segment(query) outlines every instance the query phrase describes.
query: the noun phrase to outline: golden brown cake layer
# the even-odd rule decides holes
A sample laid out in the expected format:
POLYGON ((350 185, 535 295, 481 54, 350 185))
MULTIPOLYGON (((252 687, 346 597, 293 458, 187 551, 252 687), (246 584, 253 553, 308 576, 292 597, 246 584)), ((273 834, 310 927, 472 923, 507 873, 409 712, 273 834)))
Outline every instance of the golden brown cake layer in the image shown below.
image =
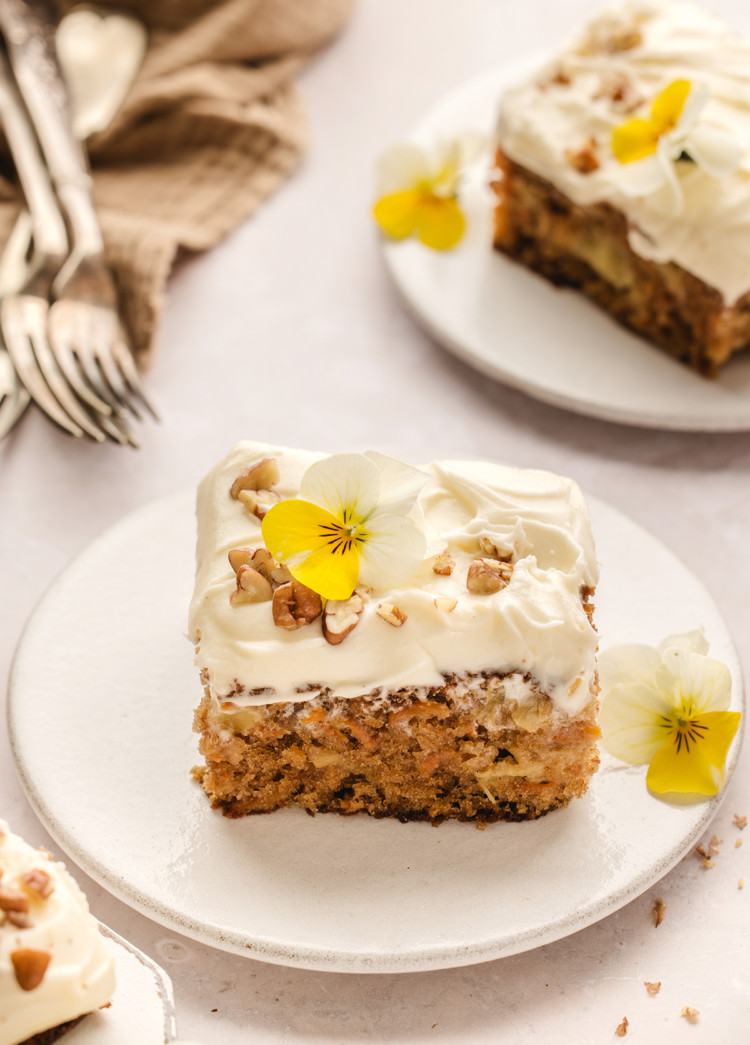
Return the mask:
POLYGON ((580 714, 569 718, 528 678, 512 677, 534 691, 533 699, 520 702, 507 694, 514 690, 507 677, 484 674, 464 677, 447 677, 442 687, 341 700, 323 694, 312 700, 254 707, 244 728, 230 701, 219 708, 207 689, 194 719, 206 765, 195 770, 214 806, 232 818, 297 805, 311 812, 336 812, 346 815, 364 811, 373 816, 439 822, 447 818, 482 821, 532 819, 585 793, 589 778, 598 765, 595 693, 580 714))
POLYGON ((750 293, 743 296, 733 308, 726 305, 720 293, 674 263, 660 264, 633 253, 628 243, 628 222, 624 215, 607 203, 579 206, 541 177, 509 159, 499 148, 496 154, 497 177, 492 184, 497 198, 494 223, 494 247, 549 279, 553 284, 578 288, 621 323, 705 375, 712 376, 737 351, 750 345, 750 293))

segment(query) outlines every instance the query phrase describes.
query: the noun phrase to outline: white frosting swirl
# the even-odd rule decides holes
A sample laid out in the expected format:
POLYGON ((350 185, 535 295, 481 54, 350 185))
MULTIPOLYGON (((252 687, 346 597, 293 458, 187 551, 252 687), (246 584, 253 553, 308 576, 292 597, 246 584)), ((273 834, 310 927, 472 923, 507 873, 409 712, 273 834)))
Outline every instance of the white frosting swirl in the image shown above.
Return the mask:
POLYGON ((635 253, 660 263, 674 262, 720 292, 730 306, 750 288, 750 46, 710 13, 689 4, 639 0, 620 5, 594 21, 536 75, 506 93, 502 102, 497 134, 500 146, 511 159, 552 183, 578 205, 608 201, 627 216, 631 227, 629 243, 635 253), (710 96, 701 119, 730 131, 745 149, 738 171, 718 181, 694 164, 678 164, 685 205, 680 215, 670 216, 661 193, 639 199, 624 195, 617 186, 623 168, 611 150, 612 130, 635 116, 648 115, 651 103, 663 88, 679 78, 706 85, 710 96), (590 46, 590 41, 611 31, 627 33, 632 30, 641 36, 636 46, 612 53, 590 46), (583 174, 566 158, 566 152, 583 148, 594 138, 598 168, 583 174), (612 88, 617 83, 628 83, 625 99, 614 98, 612 88), (628 112, 630 100, 638 107, 628 112))
POLYGON ((543 471, 520 470, 487 463, 446 462, 424 466, 430 478, 420 496, 428 542, 427 559, 407 583, 390 590, 372 590, 357 626, 340 645, 328 645, 318 623, 289 632, 273 624, 270 602, 230 605, 236 579, 226 556, 232 548, 263 546, 260 524, 246 508, 228 494, 232 481, 254 461, 275 456, 282 476, 277 488, 282 497, 297 496, 301 474, 322 455, 242 442, 203 479, 198 494, 197 574, 188 631, 197 647, 196 664, 207 671, 212 694, 218 701, 229 696, 239 706, 305 699, 316 694, 297 691, 313 684, 331 688, 334 695, 348 699, 376 689, 442 685, 444 674, 490 671, 530 673, 568 714, 575 714, 588 702, 597 640, 581 603, 580 588, 596 584, 597 568, 585 503, 575 482, 543 471), (467 569, 481 553, 479 539, 486 538, 513 554, 513 570, 509 585, 493 595, 473 594, 466 589, 467 569), (382 600, 396 605, 409 619, 400 629, 387 624, 375 611, 382 600), (432 571, 433 556, 447 548, 457 564, 449 577, 432 571), (434 600, 442 596, 458 600, 452 613, 438 608, 434 600), (246 692, 234 693, 238 681, 246 692))
POLYGON ((0 924, 0 1045, 15 1045, 33 1035, 93 1011, 110 1001, 115 985, 114 962, 108 952, 95 920, 90 913, 84 894, 61 863, 54 862, 46 852, 35 849, 18 836, 11 833, 6 823, 0 819, 0 889, 25 896, 28 901, 28 928, 19 928, 7 919, 0 924), (14 952, 27 949, 45 952, 51 957, 39 986, 23 991, 17 979, 11 957, 14 952), (35 870, 45 872, 52 890, 45 899, 23 885, 22 875, 35 870))

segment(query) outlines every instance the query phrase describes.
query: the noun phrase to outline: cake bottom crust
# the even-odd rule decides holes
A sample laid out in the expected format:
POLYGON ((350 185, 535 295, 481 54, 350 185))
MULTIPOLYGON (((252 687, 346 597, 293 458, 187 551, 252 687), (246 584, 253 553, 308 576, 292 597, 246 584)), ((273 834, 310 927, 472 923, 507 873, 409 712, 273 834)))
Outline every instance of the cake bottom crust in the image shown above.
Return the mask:
POLYGON ((309 701, 266 705, 250 709, 245 725, 234 707, 217 705, 207 686, 194 723, 207 764, 193 770, 215 807, 231 818, 298 805, 309 812, 366 813, 372 816, 438 822, 448 819, 478 822, 533 819, 584 794, 598 763, 595 693, 580 714, 569 718, 528 678, 523 680, 531 695, 521 703, 505 693, 512 688, 507 676, 481 675, 465 680, 447 678, 445 686, 422 690, 402 690, 383 699, 369 695, 344 701, 322 694, 309 701))
POLYGON ((84 1019, 86 1014, 38 1033, 20 1043, 20 1045, 52 1045, 65 1035, 69 1031, 84 1019))
POLYGON ((494 246, 557 285, 577 288, 624 325, 704 375, 713 377, 735 352, 750 346, 750 293, 743 296, 734 306, 727 306, 719 292, 674 263, 660 264, 635 254, 628 242, 629 225, 623 213, 604 203, 580 207, 545 180, 496 151, 497 180, 492 184, 497 198, 494 222, 494 246))

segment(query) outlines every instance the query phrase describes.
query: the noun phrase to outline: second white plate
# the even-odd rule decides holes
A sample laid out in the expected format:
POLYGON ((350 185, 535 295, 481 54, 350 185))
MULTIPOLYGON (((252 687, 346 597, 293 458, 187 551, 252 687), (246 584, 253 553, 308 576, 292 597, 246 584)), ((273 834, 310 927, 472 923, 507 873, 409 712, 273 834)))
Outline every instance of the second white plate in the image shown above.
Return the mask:
MULTIPOLYGON (((442 345, 480 371, 538 399, 572 411, 602 419, 654 428, 705 431, 750 431, 750 352, 746 351, 727 365, 717 380, 704 379, 624 329, 577 292, 557 287, 492 249, 490 174, 487 160, 471 171, 461 198, 468 218, 468 234, 455 250, 434 253, 414 241, 382 241, 386 264, 404 301, 419 323, 442 345)), ((502 93, 535 65, 528 60, 474 80, 445 96, 414 130, 411 139, 425 146, 470 130, 492 137, 502 93)))
MULTIPOLYGON (((213 811, 189 771, 198 758, 190 721, 201 692, 185 631, 194 560, 194 494, 190 491, 156 503, 123 520, 82 554, 52 586, 26 628, 14 662, 9 697, 9 723, 13 754, 26 792, 51 835, 73 860, 122 900, 166 926, 214 946, 280 964, 335 971, 396 972, 466 965, 523 951, 570 934, 620 908, 668 871, 702 834, 720 801, 669 803, 657 800, 645 789, 645 769, 604 761, 585 798, 533 822, 490 825, 484 832, 462 823, 427 824, 322 815, 312 818, 294 809, 232 821, 213 811)), ((730 665, 736 708, 742 708, 740 668, 728 631, 706 591, 662 544, 610 507, 589 499, 603 578, 597 592, 597 622, 603 647, 632 640, 655 644, 668 633, 704 626, 714 656, 730 665)), ((736 738, 727 767, 731 774, 740 748, 736 738)))

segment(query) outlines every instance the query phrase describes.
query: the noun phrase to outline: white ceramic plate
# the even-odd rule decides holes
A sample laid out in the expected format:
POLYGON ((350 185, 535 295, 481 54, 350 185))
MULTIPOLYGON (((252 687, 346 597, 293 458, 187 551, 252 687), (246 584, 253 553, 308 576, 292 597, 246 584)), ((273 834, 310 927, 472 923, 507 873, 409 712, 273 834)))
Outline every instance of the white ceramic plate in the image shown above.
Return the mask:
POLYGON ((102 924, 100 927, 116 965, 116 988, 109 1008, 89 1015, 66 1034, 65 1045, 142 1045, 165 1045, 176 1040, 176 1030, 171 982, 164 971, 135 947, 102 924))
MULTIPOLYGON (((534 822, 490 825, 484 832, 464 823, 424 824, 322 814, 314 818, 294 809, 233 821, 212 810, 189 770, 198 760, 190 722, 201 693, 185 631, 193 574, 193 491, 155 503, 122 521, 75 560, 53 585, 27 625, 14 662, 9 693, 9 726, 14 757, 26 792, 49 832, 73 860, 122 900, 166 926, 214 946, 275 963, 326 970, 390 972, 460 966, 523 951, 572 933, 626 904, 668 871, 702 834, 720 801, 669 804, 647 794, 644 769, 604 763, 585 798, 534 822)), ((739 663, 725 624, 704 589, 666 548, 615 510, 592 500, 592 516, 604 573, 596 599, 602 646, 631 641, 656 642, 670 632, 704 626, 712 652, 732 670, 737 707, 742 701, 739 663)), ((737 740, 728 759, 731 773, 740 746, 737 740)))
MULTIPOLYGON (((385 262, 408 308, 419 322, 438 342, 481 372, 556 406, 602 419, 657 428, 705 431, 744 431, 750 429, 750 351, 729 363, 717 380, 706 380, 625 330, 575 290, 560 289, 492 249, 490 175, 487 159, 470 171, 462 197, 469 223, 465 238, 453 252, 434 252, 411 240, 403 242, 382 241, 385 262)), ((482 76, 446 96, 414 130, 411 139, 425 146, 468 130, 492 135, 502 92, 534 66, 529 61, 482 76)))

